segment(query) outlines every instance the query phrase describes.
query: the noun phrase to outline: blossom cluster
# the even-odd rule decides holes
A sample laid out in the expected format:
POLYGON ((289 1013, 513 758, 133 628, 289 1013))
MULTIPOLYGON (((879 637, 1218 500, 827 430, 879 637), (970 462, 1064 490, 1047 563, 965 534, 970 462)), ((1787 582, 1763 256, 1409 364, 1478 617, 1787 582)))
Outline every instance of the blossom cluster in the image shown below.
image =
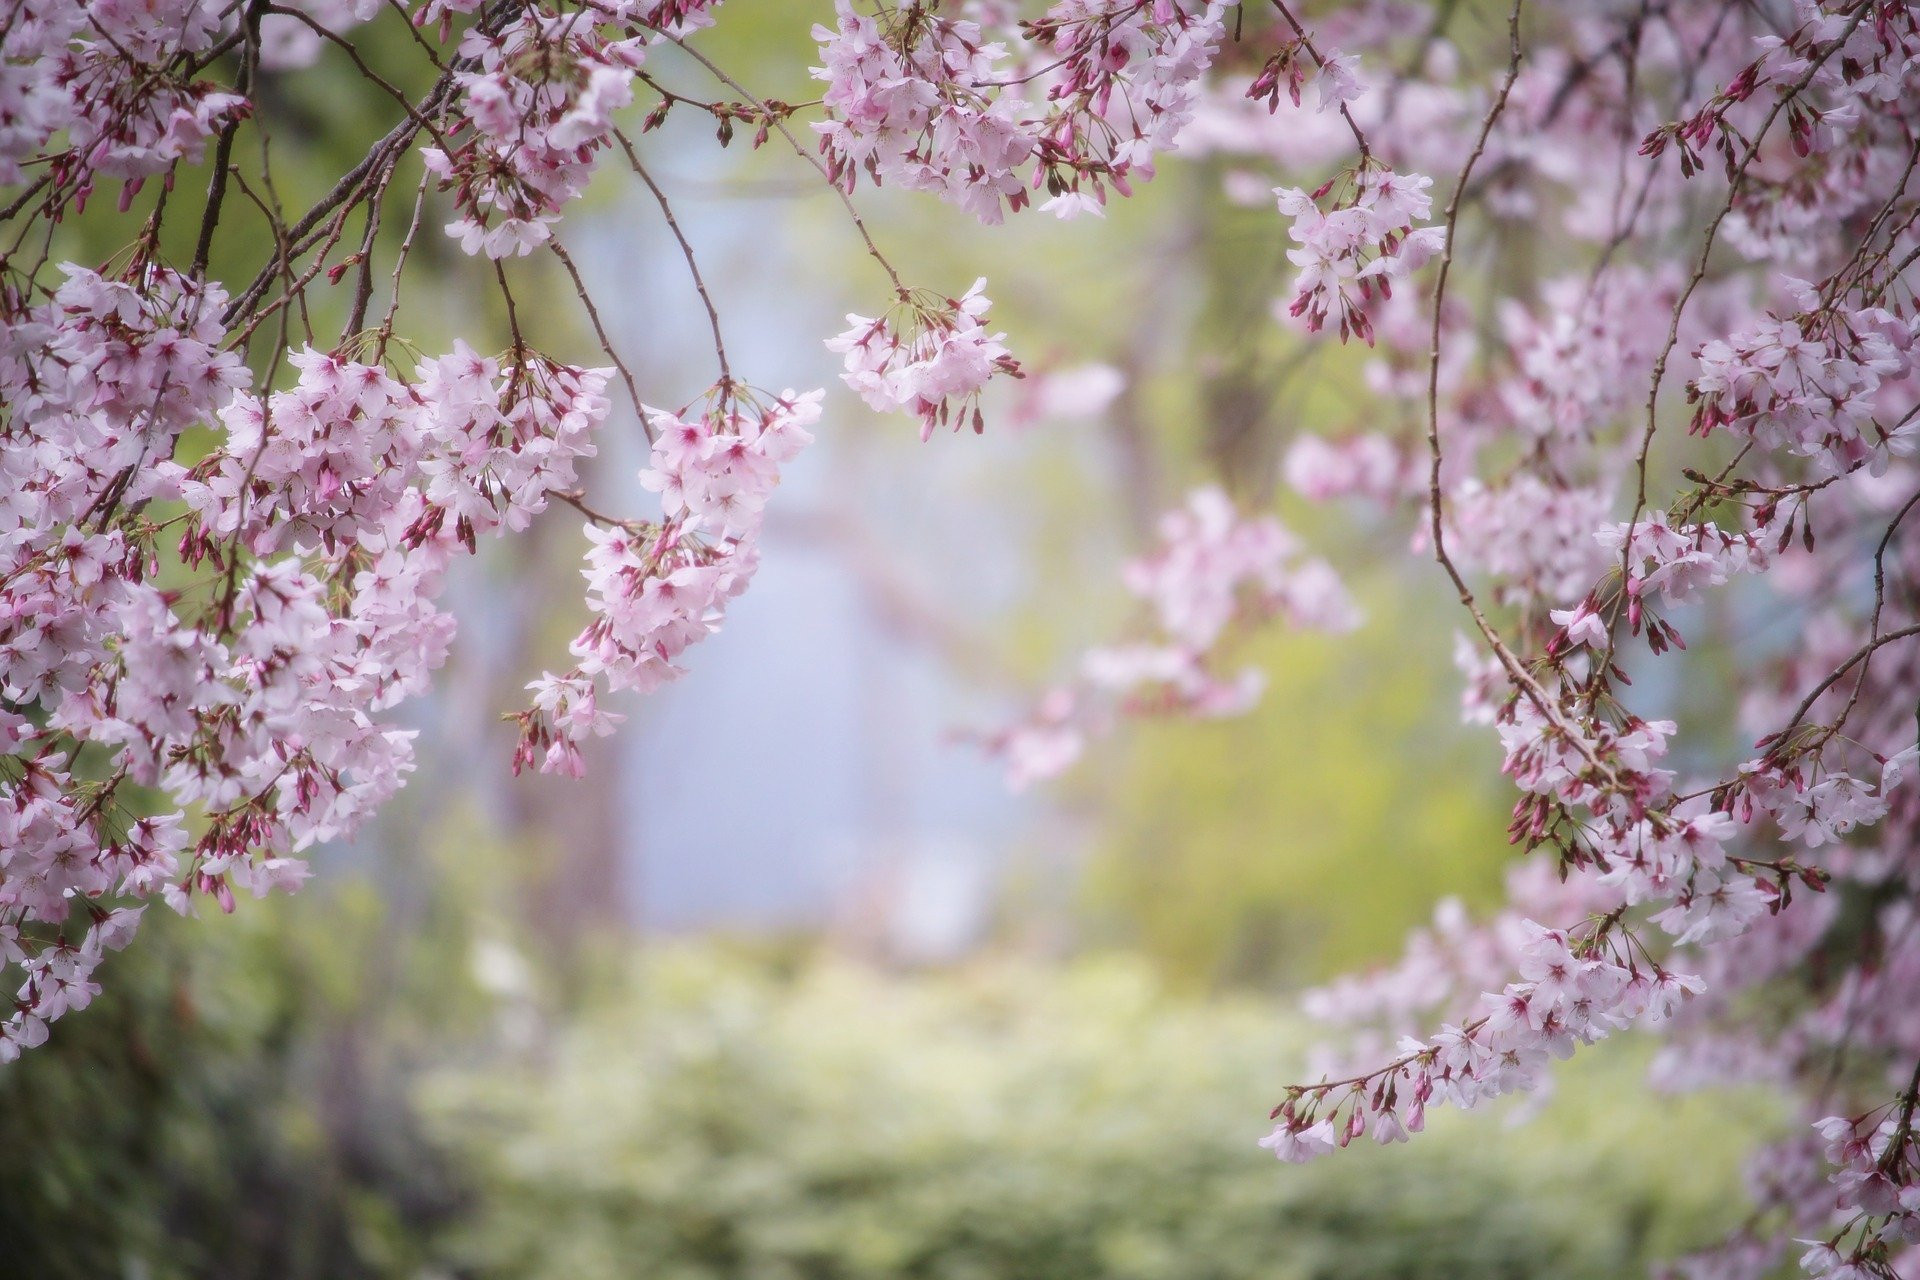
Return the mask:
POLYGON ((1901 1246, 1920 1244, 1920 1133, 1915 1133, 1913 1105, 1901 1105, 1875 1117, 1827 1116, 1813 1126, 1825 1142, 1825 1161, 1835 1170, 1830 1179, 1838 1203, 1858 1209, 1858 1224, 1829 1238, 1801 1241, 1810 1247, 1800 1260, 1804 1271, 1848 1280, 1873 1276, 1901 1246))
POLYGON ((1665 511, 1646 511, 1633 521, 1605 523, 1593 532, 1595 540, 1612 561, 1624 568, 1628 620, 1637 634, 1642 610, 1653 597, 1672 604, 1682 603, 1703 590, 1724 586, 1734 575, 1765 572, 1771 564, 1770 544, 1780 541, 1765 526, 1741 532, 1722 531, 1713 521, 1675 526, 1665 511))
POLYGON ((0 44, 0 185, 22 183, 27 162, 43 161, 48 179, 66 196, 83 200, 99 177, 125 180, 123 203, 147 180, 182 162, 199 164, 209 139, 248 109, 245 97, 183 73, 231 33, 235 20, 230 6, 209 0, 166 0, 75 5, 62 0, 24 0, 11 7, 0 44))
POLYGON ((521 743, 514 763, 579 776, 584 772, 580 744, 611 731, 618 719, 599 707, 599 688, 650 691, 684 673, 677 661, 688 647, 719 629, 728 601, 744 592, 759 564, 759 535, 766 503, 784 468, 813 438, 807 429, 820 418, 822 392, 785 393, 764 403, 728 385, 721 386, 702 412, 693 416, 653 410, 652 464, 640 474, 640 484, 659 494, 663 518, 657 523, 624 522, 606 527, 588 526, 587 604, 595 619, 571 643, 577 666, 565 673, 547 673, 531 685, 535 705, 520 715, 521 743))
POLYGON ((1297 188, 1275 188, 1279 211, 1293 220, 1288 233, 1297 244, 1286 256, 1298 269, 1285 311, 1313 333, 1331 325, 1343 341, 1353 336, 1372 344, 1374 332, 1368 311, 1376 296, 1391 297, 1393 281, 1414 273, 1445 246, 1444 228, 1416 225, 1431 216, 1430 179, 1363 165, 1327 209, 1320 206, 1328 187, 1310 194, 1297 188))
POLYGON ((1865 465, 1883 473, 1894 457, 1910 457, 1920 445, 1920 424, 1913 411, 1920 406, 1920 389, 1896 387, 1910 370, 1904 354, 1920 339, 1920 316, 1901 316, 1878 306, 1781 320, 1770 317, 1745 333, 1704 344, 1697 353, 1700 370, 1687 389, 1697 404, 1693 427, 1703 433, 1722 426, 1765 448, 1808 459, 1821 475, 1840 475, 1865 465))
POLYGON ((527 254, 548 239, 563 207, 585 190, 600 151, 610 144, 614 113, 632 103, 632 77, 645 58, 641 38, 602 39, 595 23, 576 14, 535 9, 497 33, 469 32, 459 53, 480 68, 460 75, 461 120, 449 134, 448 146, 422 148, 422 159, 443 190, 451 188, 460 217, 446 228, 466 252, 496 259, 527 254))
POLYGON ((959 298, 927 298, 906 292, 896 307, 878 319, 848 314, 849 329, 826 342, 828 349, 844 356, 843 381, 876 411, 908 410, 921 420, 921 441, 927 441, 937 427, 951 424, 956 431, 969 422, 977 434, 985 429, 979 402, 982 391, 997 373, 1019 378, 1023 373, 1003 341, 1005 334, 990 334, 983 322, 990 305, 982 278, 959 298))
POLYGON ((307 873, 297 853, 352 831, 394 793, 412 767, 411 735, 381 715, 425 688, 455 629, 435 603, 451 559, 473 549, 477 534, 523 525, 573 479, 607 410, 606 374, 520 354, 506 368, 461 346, 402 378, 385 366, 308 348, 292 354, 293 386, 257 396, 219 321, 226 294, 146 261, 116 278, 73 266, 49 299, 15 318, 0 366, 8 410, 4 459, 13 480, 0 552, 0 650, 6 702, 0 902, 5 960, 22 972, 13 1010, 0 1026, 0 1058, 42 1041, 49 1021, 88 1003, 101 955, 128 940, 144 900, 157 894, 182 912, 207 898, 230 910, 236 893, 297 886, 307 873), (221 441, 191 466, 172 460, 191 427, 213 429, 221 441))
POLYGON ((832 118, 816 126, 832 178, 849 190, 862 170, 881 182, 939 195, 992 224, 1003 218, 1003 204, 1019 210, 1027 203, 1027 187, 1016 171, 1033 154, 1035 143, 1023 120, 1027 105, 1016 97, 980 89, 1003 71, 1006 47, 985 40, 977 23, 943 18, 916 6, 892 15, 896 29, 884 35, 879 22, 857 11, 850 0, 837 0, 837 28, 815 27, 824 65, 814 73, 828 84, 822 98, 832 118))
POLYGON ((1634 963, 1603 929, 1580 938, 1567 931, 1534 926, 1518 957, 1519 980, 1480 998, 1473 1016, 1460 1025, 1447 1025, 1428 1040, 1402 1038, 1399 1056, 1388 1065, 1344 1081, 1289 1088, 1287 1099, 1275 1110, 1276 1128, 1260 1142, 1282 1160, 1299 1163, 1344 1147, 1365 1135, 1386 1146, 1424 1130, 1428 1106, 1443 1103, 1466 1107, 1537 1085, 1550 1059, 1570 1057, 1577 1045, 1590 1044, 1637 1023, 1657 1025, 1667 1020, 1699 980, 1661 967, 1634 963))
POLYGON ((1043 16, 996 40, 974 19, 942 17, 932 5, 905 2, 870 18, 848 0, 836 0, 836 27, 816 26, 828 120, 816 125, 831 178, 849 191, 862 171, 875 182, 932 193, 992 224, 1030 204, 1030 192, 1044 187, 1050 197, 1040 206, 1062 218, 1101 211, 1110 188, 1127 195, 1134 181, 1152 177, 1156 153, 1171 149, 1197 108, 1201 80, 1218 53, 1228 5, 1217 0, 1059 0, 1043 16))
POLYGON ((1609 495, 1602 486, 1558 483, 1528 470, 1486 484, 1472 476, 1462 479, 1450 492, 1445 526, 1448 542, 1461 563, 1489 577, 1501 597, 1514 599, 1536 593, 1554 601, 1581 593, 1606 566, 1605 552, 1595 532, 1612 510, 1609 495))
POLYGON ((1317 110, 1323 112, 1361 99, 1364 89, 1358 77, 1359 57, 1314 49, 1302 36, 1286 42, 1268 58, 1260 73, 1247 88, 1247 98, 1266 102, 1270 113, 1278 110, 1280 97, 1284 93, 1295 107, 1301 106, 1303 89, 1310 85, 1314 90, 1317 110))
POLYGON ((1047 112, 1037 123, 1038 165, 1030 184, 1045 187, 1052 197, 1041 206, 1062 219, 1100 211, 1110 188, 1125 196, 1133 183, 1154 176, 1156 154, 1174 149, 1199 109, 1206 75, 1219 55, 1234 0, 1058 0, 1042 18, 1025 26, 1023 33, 1034 45, 1029 74, 1047 83, 1047 112))
POLYGON ((1357 610, 1332 568, 1321 560, 1303 555, 1301 545, 1274 517, 1242 517, 1224 491, 1208 486, 1190 494, 1185 504, 1161 516, 1158 547, 1125 567, 1125 587, 1146 606, 1151 624, 1141 640, 1089 650, 1082 658, 1076 682, 1049 691, 1026 721, 984 738, 985 749, 1005 762, 1009 784, 1019 789, 1063 772, 1081 758, 1088 735, 1104 730, 1117 715, 1225 717, 1243 714, 1258 703, 1264 682, 1254 667, 1229 673, 1220 669, 1235 640, 1277 621, 1298 629, 1345 631, 1358 624, 1357 610))

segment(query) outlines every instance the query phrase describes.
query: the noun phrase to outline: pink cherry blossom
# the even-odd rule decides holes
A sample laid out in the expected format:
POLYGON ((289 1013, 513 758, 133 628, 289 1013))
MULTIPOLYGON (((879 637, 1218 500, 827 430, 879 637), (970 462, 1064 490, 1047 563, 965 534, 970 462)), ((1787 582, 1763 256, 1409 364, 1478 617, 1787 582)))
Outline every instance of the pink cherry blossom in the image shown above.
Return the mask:
POLYGON ((844 354, 843 381, 876 411, 907 410, 921 418, 921 441, 928 441, 936 427, 951 424, 956 431, 969 422, 977 434, 985 428, 979 400, 989 380, 999 373, 1018 378, 1022 371, 1003 343, 1004 334, 989 334, 983 322, 991 303, 984 295, 985 279, 980 279, 960 298, 923 301, 908 296, 893 311, 877 319, 848 314, 849 329, 826 343, 829 350, 844 354))

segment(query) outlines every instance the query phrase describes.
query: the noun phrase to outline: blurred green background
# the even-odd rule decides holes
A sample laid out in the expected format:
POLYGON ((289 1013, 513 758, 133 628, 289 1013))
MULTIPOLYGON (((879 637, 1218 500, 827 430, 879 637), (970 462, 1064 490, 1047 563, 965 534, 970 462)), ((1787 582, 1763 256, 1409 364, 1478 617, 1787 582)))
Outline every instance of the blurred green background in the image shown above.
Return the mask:
MULTIPOLYGON (((0 1173, 0 1276, 144 1280, 478 1280, 1111 1280, 1625 1276, 1717 1236, 1738 1220, 1738 1155, 1775 1117, 1762 1097, 1649 1098, 1640 1082, 1646 1047, 1625 1039, 1572 1063, 1538 1114, 1442 1115, 1413 1146, 1290 1168, 1257 1149, 1265 1114, 1318 1035, 1291 1011, 1301 986, 1390 956, 1443 892, 1491 905, 1509 857, 1495 744, 1456 725, 1449 602, 1393 530, 1276 495, 1273 463, 1295 431, 1342 431, 1361 355, 1302 353, 1267 317, 1286 268, 1279 224, 1222 197, 1222 162, 1179 164, 1100 224, 1023 223, 997 232, 896 192, 867 193, 862 207, 908 277, 957 293, 983 271, 1011 346, 1038 369, 1098 359, 1122 370, 1127 389, 1101 419, 1008 426, 924 446, 835 388, 818 447, 775 501, 766 572, 683 684, 643 706, 582 783, 506 778, 511 736, 497 721, 580 624, 577 529, 560 514, 490 554, 455 586, 464 645, 421 711, 421 772, 375 832, 322 856, 306 892, 207 921, 158 918, 102 972, 106 993, 0 1079, 0 1173), (1270 678, 1260 711, 1237 722, 1131 727, 1045 796, 1014 803, 944 729, 992 724, 1128 617, 1117 568, 1151 536, 1152 514, 1209 479, 1281 515, 1349 577, 1369 619, 1352 637, 1267 637, 1250 654, 1270 678), (900 884, 965 903, 963 925, 919 946, 900 884), (756 669, 812 690, 810 703, 727 682, 756 669), (969 869, 959 880, 914 879, 935 845, 969 869), (779 657, 794 646, 858 658, 790 672, 779 657)), ((706 124, 679 114, 645 146, 719 290, 737 367, 772 387, 833 381, 817 339, 884 295, 838 209, 790 154, 715 154, 706 124)), ((658 404, 691 399, 711 375, 679 260, 645 191, 611 167, 565 232, 590 281, 615 279, 614 339, 658 404)), ((268 81, 262 104, 285 202, 322 190, 398 110, 335 59, 268 81)), ((439 237, 429 216, 400 328, 423 348, 500 343, 503 318, 489 283, 439 237)), ((735 0, 702 45, 763 96, 804 99, 816 6, 735 0)), ((510 267, 547 350, 589 364, 597 355, 556 264, 535 258, 510 267)), ((598 505, 645 511, 630 420, 591 478, 598 505)), ((360 42, 395 84, 424 82, 389 13, 360 42)), ((128 228, 97 212, 60 232, 66 256, 104 262, 128 228)), ((215 274, 244 281, 264 251, 237 217, 216 244, 215 274)), ((712 94, 686 60, 661 53, 649 67, 668 84, 712 94)))

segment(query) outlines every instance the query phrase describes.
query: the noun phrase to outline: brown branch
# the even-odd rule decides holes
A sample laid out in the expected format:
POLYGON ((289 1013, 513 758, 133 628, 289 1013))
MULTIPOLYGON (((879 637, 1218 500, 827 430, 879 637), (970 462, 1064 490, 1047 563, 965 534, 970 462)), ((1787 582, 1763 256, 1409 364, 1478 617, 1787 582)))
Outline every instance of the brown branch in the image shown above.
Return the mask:
MULTIPOLYGON (((1461 603, 1507 673, 1551 723, 1565 730, 1556 704, 1491 625, 1466 580, 1446 548, 1441 477, 1443 456, 1439 420, 1439 381, 1444 302, 1452 266, 1461 202, 1474 169, 1484 154, 1492 129, 1504 110, 1517 78, 1522 57, 1518 25, 1524 0, 1515 0, 1508 22, 1509 58, 1503 84, 1486 114, 1473 147, 1464 164, 1444 214, 1445 242, 1437 272, 1430 339, 1427 397, 1428 417, 1427 441, 1431 460, 1428 491, 1429 527, 1435 558, 1453 583, 1461 603)), ((1583 736, 1567 730, 1567 738, 1611 780, 1613 772, 1597 757, 1583 736)))
POLYGON ((665 193, 642 163, 634 146, 622 131, 615 129, 613 135, 624 152, 633 171, 648 189, 658 204, 668 227, 680 249, 708 319, 721 375, 723 391, 731 390, 733 380, 717 311, 697 262, 693 248, 683 232, 665 193))

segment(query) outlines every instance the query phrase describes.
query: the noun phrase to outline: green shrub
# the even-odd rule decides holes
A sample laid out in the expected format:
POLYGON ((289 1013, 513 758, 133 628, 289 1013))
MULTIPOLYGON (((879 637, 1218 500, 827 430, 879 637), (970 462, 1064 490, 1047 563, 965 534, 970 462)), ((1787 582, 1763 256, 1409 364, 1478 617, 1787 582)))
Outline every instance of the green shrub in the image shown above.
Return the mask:
POLYGON ((1361 1152, 1305 1168, 1279 1166, 1254 1147, 1273 1088, 1297 1062, 1301 1031, 1253 1000, 1172 1001, 1138 964, 1104 959, 1057 971, 1005 964, 906 980, 827 960, 784 977, 710 947, 653 952, 517 1069, 438 1075, 425 1093, 429 1127, 458 1152, 480 1200, 453 1243, 460 1269, 513 1280, 1206 1280, 1398 1277, 1618 1277, 1644 1273, 1646 1260, 1707 1239, 1737 1211, 1731 1152, 1765 1110, 1738 1100, 1649 1103, 1637 1092, 1630 1044, 1571 1067, 1562 1097, 1519 1133, 1493 1115, 1436 1117, 1435 1131, 1401 1152, 1361 1152), (1690 1149, 1685 1180, 1665 1170, 1671 1144, 1690 1149))
POLYGON ((436 1225, 461 1207, 453 1174, 413 1123, 404 1084, 416 1045, 396 1028, 411 1012, 405 991, 390 997, 384 1021, 366 992, 395 990, 374 982, 379 904, 316 894, 296 904, 259 903, 232 917, 182 923, 163 909, 148 912, 138 949, 113 958, 113 979, 88 1010, 57 1023, 50 1042, 0 1071, 0 1216, 0 1280, 366 1280, 418 1275, 436 1225))

